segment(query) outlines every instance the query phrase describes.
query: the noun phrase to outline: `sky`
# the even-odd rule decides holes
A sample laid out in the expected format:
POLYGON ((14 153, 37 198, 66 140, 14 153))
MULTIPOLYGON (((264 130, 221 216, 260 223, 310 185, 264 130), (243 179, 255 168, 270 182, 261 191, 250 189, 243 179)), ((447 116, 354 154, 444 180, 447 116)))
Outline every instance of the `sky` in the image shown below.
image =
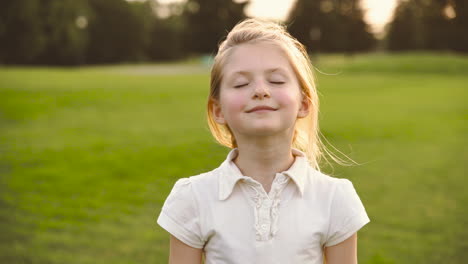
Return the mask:
MULTIPOLYGON (((373 32, 378 34, 382 32, 386 23, 390 21, 393 11, 396 6, 397 0, 361 0, 365 14, 365 19, 370 25, 373 32)), ((293 3, 297 0, 251 0, 249 5, 246 8, 246 13, 248 16, 280 20, 285 20, 287 15, 292 7, 293 3)), ((181 2, 185 0, 158 0, 162 3, 175 2, 181 2)), ((241 2, 243 0, 236 0, 241 2)))

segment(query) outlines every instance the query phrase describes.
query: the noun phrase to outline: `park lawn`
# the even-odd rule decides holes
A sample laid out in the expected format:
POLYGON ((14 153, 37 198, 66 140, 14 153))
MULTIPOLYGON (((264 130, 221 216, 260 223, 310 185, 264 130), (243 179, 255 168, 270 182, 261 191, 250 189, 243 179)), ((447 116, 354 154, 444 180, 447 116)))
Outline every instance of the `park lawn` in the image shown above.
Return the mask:
MULTIPOLYGON (((160 71, 161 65, 70 68, 36 68, 0 67, 0 263, 167 263, 168 247, 168 234, 156 224, 156 218, 166 197, 177 179, 213 169, 223 161, 228 150, 214 143, 205 123, 205 104, 209 82, 208 68, 195 71, 160 71)), ((334 176, 352 179, 372 221, 359 232, 359 250, 360 264, 417 263, 463 263, 468 257, 468 195, 465 188, 468 184, 466 160, 468 57, 445 54, 403 54, 395 55, 374 54, 352 56, 330 55, 314 58, 319 72, 316 77, 321 99, 321 131, 332 144, 361 165, 355 166, 325 166, 324 171, 334 176)))

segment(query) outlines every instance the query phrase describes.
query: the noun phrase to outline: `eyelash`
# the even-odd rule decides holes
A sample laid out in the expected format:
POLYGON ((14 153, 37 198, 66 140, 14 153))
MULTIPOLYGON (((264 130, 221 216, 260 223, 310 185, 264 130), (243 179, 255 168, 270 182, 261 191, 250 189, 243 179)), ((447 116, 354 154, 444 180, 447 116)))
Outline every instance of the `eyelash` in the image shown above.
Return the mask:
MULTIPOLYGON (((245 84, 243 84, 234 86, 234 88, 240 88, 245 86, 249 84, 247 83, 245 84)), ((270 83, 278 85, 284 84, 286 82, 270 82, 270 83)))

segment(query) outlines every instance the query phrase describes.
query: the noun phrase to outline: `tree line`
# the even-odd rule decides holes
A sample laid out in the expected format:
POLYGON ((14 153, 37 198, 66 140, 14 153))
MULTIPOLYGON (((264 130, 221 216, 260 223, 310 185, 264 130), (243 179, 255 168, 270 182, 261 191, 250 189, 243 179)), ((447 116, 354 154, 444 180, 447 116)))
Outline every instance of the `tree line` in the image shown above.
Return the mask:
POLYGON ((387 48, 392 51, 413 50, 449 50, 468 53, 468 0, 410 0, 404 1, 400 1, 394 13, 394 20, 388 25, 387 44, 387 48))
MULTIPOLYGON (((221 38, 238 22, 246 17, 244 10, 249 1, 215 0, 189 0, 167 4, 161 4, 156 0, 137 1, 119 0, 1 0, 0 5, 0 64, 76 65, 127 62, 173 60, 191 55, 214 54, 221 38)), ((286 22, 292 35, 299 39, 312 52, 340 52, 351 53, 375 50, 377 41, 364 20, 364 13, 358 0, 296 0, 286 22)), ((424 49, 468 51, 467 16, 467 0, 400 0, 395 12, 393 21, 387 27, 386 47, 390 50, 401 50, 424 49)))

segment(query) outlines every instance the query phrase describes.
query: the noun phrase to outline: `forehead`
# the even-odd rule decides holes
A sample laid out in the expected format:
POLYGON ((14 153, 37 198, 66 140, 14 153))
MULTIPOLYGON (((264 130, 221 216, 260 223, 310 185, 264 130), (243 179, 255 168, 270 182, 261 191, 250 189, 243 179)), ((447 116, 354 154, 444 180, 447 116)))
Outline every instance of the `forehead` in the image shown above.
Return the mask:
POLYGON ((232 77, 238 75, 240 75, 269 72, 278 72, 286 74, 294 74, 286 53, 278 46, 272 43, 260 42, 258 43, 248 43, 233 47, 233 49, 229 55, 226 63, 223 68, 223 72, 226 77, 232 77))

